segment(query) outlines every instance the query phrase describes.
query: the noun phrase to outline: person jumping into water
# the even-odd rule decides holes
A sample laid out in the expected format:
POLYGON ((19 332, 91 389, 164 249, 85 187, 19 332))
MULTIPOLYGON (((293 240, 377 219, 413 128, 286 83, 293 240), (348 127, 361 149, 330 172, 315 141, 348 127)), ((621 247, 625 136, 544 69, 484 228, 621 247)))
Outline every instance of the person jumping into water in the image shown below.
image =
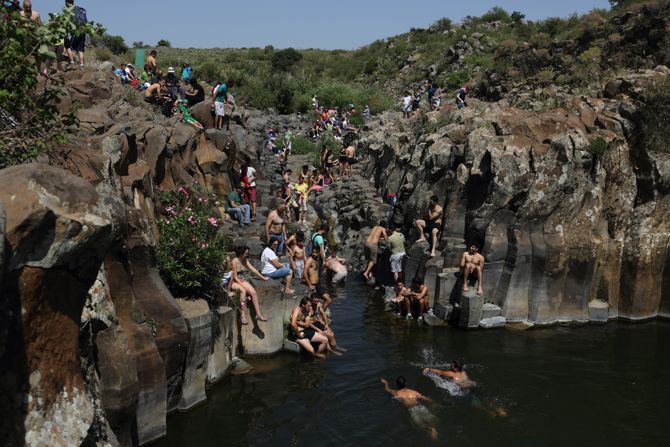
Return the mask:
POLYGON ((435 427, 437 421, 435 416, 420 402, 423 401, 433 403, 432 399, 428 398, 417 391, 407 388, 406 380, 403 376, 399 376, 396 380, 397 390, 390 389, 387 379, 381 378, 381 382, 384 386, 384 390, 402 403, 409 411, 414 423, 421 428, 427 431, 432 440, 438 440, 438 433, 435 427))

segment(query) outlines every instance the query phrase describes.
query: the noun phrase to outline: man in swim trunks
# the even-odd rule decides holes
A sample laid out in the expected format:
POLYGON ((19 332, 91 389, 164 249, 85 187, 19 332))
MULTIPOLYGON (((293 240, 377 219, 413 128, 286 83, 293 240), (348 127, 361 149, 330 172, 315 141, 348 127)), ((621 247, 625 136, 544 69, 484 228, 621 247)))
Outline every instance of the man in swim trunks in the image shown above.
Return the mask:
POLYGON ((454 360, 451 365, 451 370, 443 370, 435 368, 424 368, 423 375, 434 374, 452 379, 453 382, 462 388, 467 388, 475 386, 476 384, 470 380, 467 374, 463 369, 462 365, 458 361, 454 360))
POLYGON ((312 324, 311 318, 312 306, 309 298, 303 297, 298 305, 292 311, 290 320, 290 324, 288 328, 288 336, 289 340, 296 342, 304 349, 313 356, 321 358, 325 358, 325 352, 327 348, 328 338, 324 335, 317 333, 314 329, 309 326, 312 324), (315 352, 314 344, 318 345, 315 352))
POLYGON ((285 222, 282 216, 284 214, 286 207, 286 202, 280 201, 275 209, 269 213, 266 220, 265 231, 266 238, 268 242, 273 237, 279 240, 279 246, 277 252, 280 256, 284 254, 284 247, 286 239, 286 233, 285 222))
POLYGON ((407 388, 406 380, 403 376, 399 376, 396 381, 398 389, 394 390, 390 388, 387 380, 382 377, 381 382, 384 386, 384 390, 402 403, 409 410, 413 420, 418 426, 427 431, 433 440, 437 440, 438 434, 435 425, 436 419, 425 406, 420 403, 422 401, 433 403, 432 399, 428 398, 417 391, 407 388))
POLYGON ((295 235, 288 239, 290 240, 295 237, 294 244, 289 245, 290 258, 291 265, 294 272, 294 277, 298 279, 302 279, 305 263, 305 250, 304 252, 305 238, 303 231, 298 231, 295 235))
POLYGON ((471 274, 477 277, 477 281, 476 285, 477 287, 477 294, 482 295, 483 291, 482 286, 484 262, 484 257, 478 252, 478 248, 476 244, 471 244, 468 251, 463 253, 460 264, 460 266, 463 272, 463 292, 469 292, 468 279, 471 274))
POLYGON ((354 146, 350 144, 345 150, 344 153, 345 157, 346 155, 347 171, 348 175, 351 176, 352 172, 353 166, 356 162, 355 155, 356 157, 356 150, 354 146))
POLYGON ((380 221, 379 225, 375 226, 371 231, 367 238, 364 246, 365 250, 365 255, 368 262, 366 269, 363 273, 363 275, 366 279, 370 278, 372 270, 377 262, 377 258, 379 250, 379 241, 383 238, 385 242, 388 239, 385 227, 386 227, 386 221, 380 221))
POLYGON ((308 288, 312 291, 314 291, 319 282, 319 263, 320 249, 318 246, 314 246, 312 250, 311 254, 307 259, 304 266, 303 278, 308 288))
POLYGON ((419 236, 416 242, 426 241, 424 233, 431 235, 431 257, 436 257, 436 252, 438 236, 442 229, 442 216, 443 210, 439 204, 439 198, 434 194, 430 199, 429 205, 427 209, 425 219, 416 219, 415 224, 418 230, 419 236))
MULTIPOLYGON (((312 307, 312 328, 328 338, 328 350, 338 355, 342 355, 338 350, 337 343, 334 334, 328 322, 329 320, 323 303, 322 303, 318 293, 316 292, 310 294, 310 300, 312 307)), ((347 351, 341 348, 340 347, 339 351, 347 351)))
POLYGON ((412 282, 412 287, 409 296, 409 301, 410 305, 408 314, 408 318, 412 318, 413 310, 418 309, 418 317, 419 322, 423 319, 422 315, 429 310, 428 292, 428 288, 419 277, 415 277, 412 282))

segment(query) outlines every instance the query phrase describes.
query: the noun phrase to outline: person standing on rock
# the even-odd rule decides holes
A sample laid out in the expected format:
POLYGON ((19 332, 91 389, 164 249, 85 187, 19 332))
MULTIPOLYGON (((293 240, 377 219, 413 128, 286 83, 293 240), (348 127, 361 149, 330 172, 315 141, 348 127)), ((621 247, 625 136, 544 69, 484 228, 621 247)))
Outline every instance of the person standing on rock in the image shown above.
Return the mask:
POLYGON ((225 105, 228 100, 227 91, 228 93, 228 88, 232 86, 230 80, 226 83, 219 83, 213 93, 212 107, 214 108, 215 114, 215 128, 219 130, 223 129, 223 124, 225 113, 225 105))
POLYGON ((369 280, 370 276, 372 276, 372 271, 377 261, 379 249, 379 241, 383 238, 385 242, 389 239, 386 232, 386 222, 381 220, 379 224, 373 228, 368 236, 364 246, 367 263, 367 266, 363 274, 366 280, 369 280))
MULTIPOLYGON (((86 39, 86 34, 79 34, 75 33, 65 40, 65 49, 69 58, 69 63, 74 65, 74 53, 77 53, 79 59, 80 67, 84 67, 84 55, 86 39)), ((75 6, 74 0, 65 0, 65 10, 71 10, 74 16, 77 25, 83 25, 87 23, 86 13, 85 9, 79 6, 75 6)))
POLYGON ((149 67, 150 72, 148 73, 152 75, 152 76, 156 76, 158 72, 157 65, 156 56, 157 58, 157 52, 156 50, 152 50, 145 60, 145 65, 149 67))
POLYGON ((303 277, 306 285, 310 291, 315 291, 318 284, 319 284, 320 278, 319 258, 321 250, 318 246, 314 246, 311 253, 307 259, 304 266, 303 277))
POLYGON ((257 194, 256 184, 257 172, 250 164, 244 164, 241 169, 241 176, 245 187, 244 194, 245 201, 251 204, 251 220, 252 222, 256 220, 257 194))
POLYGON ((469 92, 469 88, 467 85, 458 90, 456 97, 456 102, 458 109, 462 109, 466 107, 467 107, 467 96, 469 92))
POLYGON ((283 279, 285 286, 284 292, 288 294, 292 294, 296 291, 291 288, 291 281, 293 274, 293 272, 287 264, 283 264, 279 262, 276 252, 279 245, 279 239, 271 238, 261 255, 261 274, 272 279, 283 279))
POLYGON ((415 221, 415 224, 419 234, 417 242, 426 241, 424 233, 427 233, 431 238, 431 251, 430 256, 435 257, 437 248, 438 236, 442 229, 442 216, 443 210, 439 204, 439 198, 434 194, 430 199, 430 201, 424 219, 419 219, 415 221))
POLYGON ((280 201, 275 209, 270 212, 267 217, 265 227, 265 236, 268 241, 272 238, 278 239, 279 241, 277 252, 280 256, 284 254, 284 248, 286 239, 286 234, 285 221, 282 217, 286 209, 286 205, 284 201, 280 201))
POLYGON ((471 244, 468 251, 464 252, 461 259, 460 266, 463 272, 463 291, 468 293, 469 289, 468 279, 470 275, 477 276, 477 281, 476 285, 478 296, 483 294, 482 282, 483 280, 484 257, 478 252, 478 248, 476 244, 471 244))
POLYGON ((395 280, 397 281, 402 271, 403 261, 406 254, 405 249, 405 238, 403 234, 397 231, 395 223, 391 222, 389 226, 388 246, 391 253, 390 259, 391 269, 395 280))
POLYGON ((228 195, 227 199, 228 205, 226 208, 226 213, 237 218, 240 228, 244 227, 246 225, 250 225, 250 206, 247 204, 242 204, 241 195, 243 191, 242 186, 237 186, 235 190, 231 191, 228 195))
POLYGON ((305 236, 302 231, 298 231, 292 238, 295 237, 295 243, 293 246, 289 246, 290 258, 291 265, 294 272, 294 278, 298 279, 302 279, 305 265, 305 253, 304 249, 305 241, 305 236))
POLYGON ((311 240, 312 244, 312 251, 318 247, 320 258, 321 265, 319 267, 325 265, 326 261, 326 252, 327 248, 326 243, 326 238, 329 231, 329 227, 327 223, 322 223, 316 233, 312 236, 311 240))
POLYGON ((403 115, 404 118, 409 118, 411 113, 411 108, 413 99, 409 91, 405 91, 403 96, 401 100, 401 108, 403 115))

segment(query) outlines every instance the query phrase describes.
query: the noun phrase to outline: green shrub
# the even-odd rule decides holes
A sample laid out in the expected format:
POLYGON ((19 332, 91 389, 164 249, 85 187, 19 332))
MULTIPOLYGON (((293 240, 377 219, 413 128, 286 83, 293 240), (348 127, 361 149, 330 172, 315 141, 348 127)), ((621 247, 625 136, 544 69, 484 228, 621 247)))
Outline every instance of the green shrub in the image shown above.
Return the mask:
POLYGON ((111 51, 107 48, 103 47, 99 47, 94 49, 94 52, 96 60, 101 61, 108 61, 112 59, 113 55, 111 51))
POLYGON ((312 141, 304 137, 299 136, 294 139, 292 145, 292 154, 301 155, 310 155, 314 153, 319 151, 316 144, 312 141))
POLYGON ((604 154, 609 148, 608 144, 602 137, 598 137, 590 142, 589 146, 587 146, 586 150, 591 153, 595 155, 600 156, 604 154))
POLYGON ((161 194, 160 199, 165 208, 165 215, 157 220, 160 233, 157 255, 161 276, 172 293, 178 297, 201 297, 211 291, 222 277, 225 269, 225 259, 230 246, 230 240, 218 230, 222 222, 216 208, 215 196, 207 194, 200 189, 181 187, 177 190, 161 194))
POLYGON ((670 152, 670 77, 665 77, 664 79, 653 82, 647 85, 644 90, 645 104, 642 110, 641 124, 644 142, 648 150, 654 152, 662 152, 666 153, 670 152))

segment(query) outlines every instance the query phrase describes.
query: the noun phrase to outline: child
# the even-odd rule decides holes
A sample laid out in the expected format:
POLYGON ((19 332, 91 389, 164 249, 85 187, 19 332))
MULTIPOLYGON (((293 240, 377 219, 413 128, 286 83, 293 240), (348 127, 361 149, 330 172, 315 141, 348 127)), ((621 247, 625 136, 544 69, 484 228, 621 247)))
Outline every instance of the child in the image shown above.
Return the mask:
POLYGON ((304 233, 299 231, 296 235, 296 243, 290 253, 290 260, 292 268, 294 273, 294 278, 301 279, 303 275, 305 260, 305 251, 304 253, 305 240, 304 233))

